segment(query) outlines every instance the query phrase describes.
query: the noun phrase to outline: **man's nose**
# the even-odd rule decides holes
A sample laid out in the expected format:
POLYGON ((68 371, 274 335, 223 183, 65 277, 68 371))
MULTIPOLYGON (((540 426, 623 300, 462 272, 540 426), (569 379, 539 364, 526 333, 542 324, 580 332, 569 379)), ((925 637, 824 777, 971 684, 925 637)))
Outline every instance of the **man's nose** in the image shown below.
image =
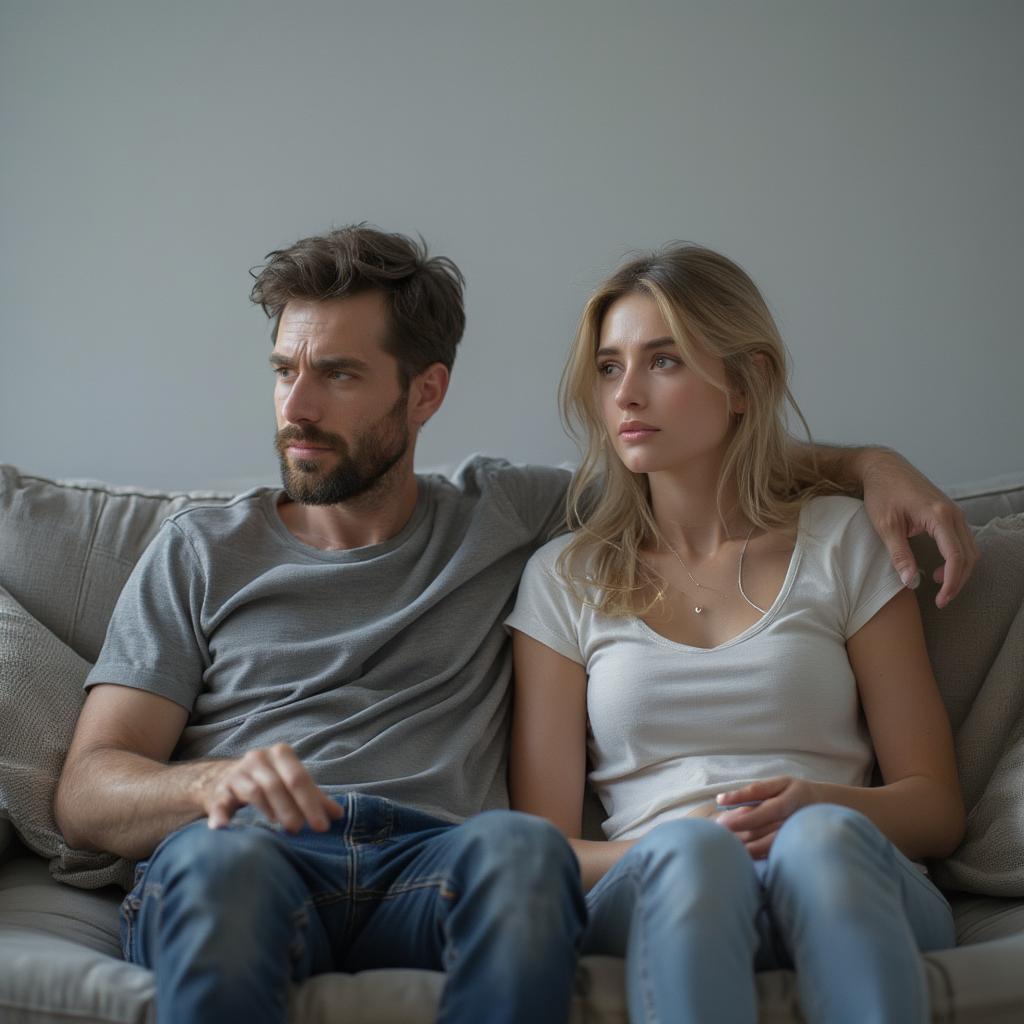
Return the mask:
POLYGON ((291 384, 281 404, 281 415, 289 423, 316 422, 320 417, 320 405, 317 395, 316 385, 304 373, 299 373, 291 384))

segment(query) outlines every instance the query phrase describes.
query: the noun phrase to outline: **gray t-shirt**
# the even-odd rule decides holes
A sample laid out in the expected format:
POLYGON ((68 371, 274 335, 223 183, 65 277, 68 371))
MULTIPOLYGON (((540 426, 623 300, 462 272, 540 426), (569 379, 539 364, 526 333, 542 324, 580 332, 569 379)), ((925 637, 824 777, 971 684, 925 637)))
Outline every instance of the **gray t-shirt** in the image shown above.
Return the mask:
POLYGON ((281 491, 258 488, 225 505, 192 507, 169 518, 140 560, 119 598, 101 654, 85 685, 109 682, 150 691, 175 701, 191 713, 173 758, 230 757, 277 742, 290 742, 319 785, 380 795, 451 821, 507 804, 505 769, 511 661, 502 621, 510 611, 522 569, 533 551, 551 535, 562 518, 567 472, 539 467, 514 467, 503 461, 474 456, 451 479, 420 475, 417 508, 402 531, 382 544, 344 551, 324 551, 303 544, 286 529, 276 509, 281 491))

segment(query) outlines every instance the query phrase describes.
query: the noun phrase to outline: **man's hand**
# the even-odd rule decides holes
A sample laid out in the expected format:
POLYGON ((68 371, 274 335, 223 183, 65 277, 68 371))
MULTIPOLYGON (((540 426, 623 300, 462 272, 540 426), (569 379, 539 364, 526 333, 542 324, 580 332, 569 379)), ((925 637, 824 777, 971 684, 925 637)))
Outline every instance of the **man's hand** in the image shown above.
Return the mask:
POLYGON ((894 566, 906 586, 913 588, 919 583, 919 571, 908 541, 910 537, 926 532, 935 542, 945 563, 933 573, 934 581, 942 585, 935 599, 938 608, 944 608, 956 597, 970 575, 979 557, 977 547, 963 511, 907 461, 893 451, 873 449, 863 453, 862 477, 865 508, 874 527, 889 551, 894 566))
POLYGON ((744 843, 752 859, 762 859, 766 857, 779 830, 785 821, 800 808, 821 801, 814 784, 788 775, 752 783, 739 789, 719 794, 716 801, 720 808, 733 806, 734 810, 722 810, 717 817, 717 822, 735 833, 744 843), (746 806, 734 807, 739 804, 752 804, 746 806))
POLYGON ((318 787, 291 747, 280 743, 268 748, 251 751, 238 759, 212 763, 200 786, 200 800, 207 815, 210 828, 226 827, 236 810, 245 805, 254 805, 271 820, 280 823, 288 832, 297 833, 307 822, 314 831, 325 832, 330 826, 330 822, 344 816, 343 808, 318 787))

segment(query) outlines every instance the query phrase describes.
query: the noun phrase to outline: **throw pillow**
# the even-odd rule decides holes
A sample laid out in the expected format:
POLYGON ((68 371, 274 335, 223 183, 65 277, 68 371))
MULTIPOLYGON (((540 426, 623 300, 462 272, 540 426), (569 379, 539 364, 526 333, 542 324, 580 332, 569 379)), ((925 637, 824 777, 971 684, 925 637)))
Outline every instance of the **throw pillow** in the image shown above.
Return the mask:
POLYGON ((6 591, 0 588, 0 817, 7 818, 26 846, 50 860, 50 873, 59 880, 87 889, 115 883, 129 889, 132 878, 132 864, 111 854, 72 850, 66 845, 53 817, 54 793, 84 697, 82 685, 90 666, 24 610, 6 591))
MULTIPOLYGON (((929 654, 953 728, 959 773, 968 815, 965 839, 951 856, 932 865, 934 877, 942 887, 995 896, 1024 897, 1024 513, 991 521, 974 534, 982 556, 967 586, 947 609, 940 611, 934 607, 935 585, 922 585, 919 597, 929 654)), ((927 580, 938 559, 920 558, 927 580)))

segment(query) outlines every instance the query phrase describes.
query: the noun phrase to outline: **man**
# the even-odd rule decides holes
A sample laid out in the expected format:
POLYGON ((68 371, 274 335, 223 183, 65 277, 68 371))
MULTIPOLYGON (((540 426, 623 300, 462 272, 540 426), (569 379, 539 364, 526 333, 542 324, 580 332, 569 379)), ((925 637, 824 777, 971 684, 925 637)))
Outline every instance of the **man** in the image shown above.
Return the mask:
MULTIPOLYGON (((276 320, 272 358, 282 490, 259 489, 222 506, 194 508, 170 517, 138 564, 116 608, 102 653, 85 686, 89 690, 58 790, 55 812, 69 843, 142 860, 122 912, 125 954, 155 971, 160 1021, 283 1020, 289 983, 324 971, 399 966, 447 969, 441 1021, 565 1021, 583 912, 577 865, 561 836, 539 820, 504 810, 509 656, 502 625, 526 558, 561 521, 566 474, 471 458, 452 482, 413 474, 415 435, 442 404, 464 322, 461 273, 408 239, 358 225, 269 254, 251 296, 276 320)), ((942 600, 955 595, 974 557, 968 532, 948 502, 911 468, 889 453, 824 453, 828 473, 862 480, 903 570, 914 573, 905 536, 929 528, 947 557, 942 600)))

